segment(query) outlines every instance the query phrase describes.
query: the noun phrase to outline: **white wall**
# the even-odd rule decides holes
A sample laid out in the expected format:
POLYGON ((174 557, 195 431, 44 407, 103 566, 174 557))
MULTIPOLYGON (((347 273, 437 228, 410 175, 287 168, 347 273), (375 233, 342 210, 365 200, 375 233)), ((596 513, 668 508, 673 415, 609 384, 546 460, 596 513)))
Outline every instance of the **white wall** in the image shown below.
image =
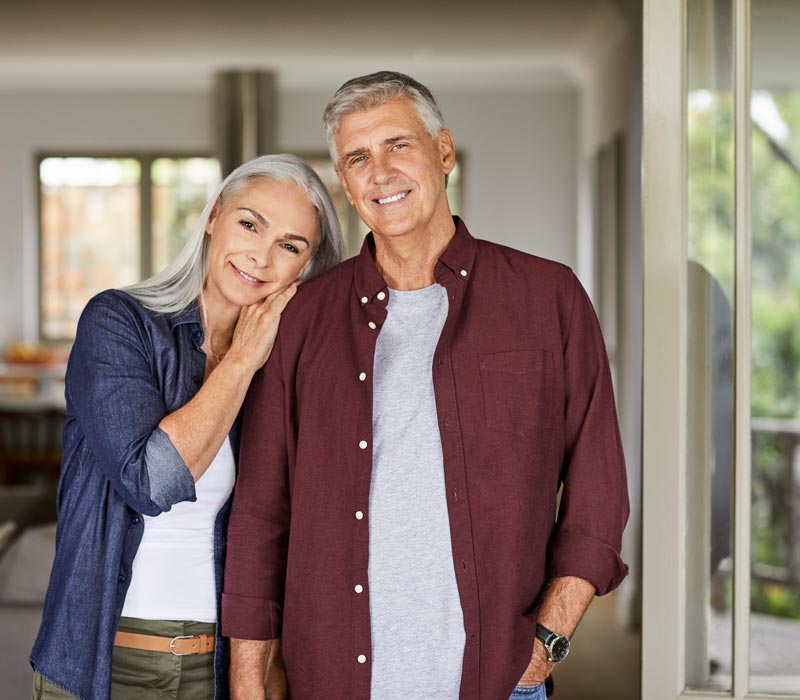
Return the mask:
MULTIPOLYGON (((41 151, 112 152, 129 150, 212 151, 213 141, 210 92, 196 87, 187 91, 134 89, 130 90, 34 91, 0 92, 0 209, 3 213, 0 265, 0 346, 22 338, 35 341, 37 332, 37 240, 35 155, 41 151)), ((576 265, 576 215, 578 144, 578 93, 567 86, 483 91, 449 90, 432 86, 464 158, 465 218, 474 235, 576 265)), ((278 138, 282 150, 326 151, 321 122, 322 109, 336 85, 328 90, 285 91, 280 102, 278 138)))

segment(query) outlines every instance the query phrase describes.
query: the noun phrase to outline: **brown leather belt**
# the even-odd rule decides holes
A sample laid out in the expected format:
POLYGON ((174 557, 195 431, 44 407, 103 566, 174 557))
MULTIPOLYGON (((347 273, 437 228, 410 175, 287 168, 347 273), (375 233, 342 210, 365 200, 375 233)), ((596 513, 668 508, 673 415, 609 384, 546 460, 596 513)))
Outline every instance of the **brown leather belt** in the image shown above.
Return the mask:
POLYGON ((115 646, 150 651, 169 653, 180 656, 184 655, 213 653, 215 646, 215 635, 178 636, 171 638, 152 635, 141 634, 117 631, 114 642, 115 646))

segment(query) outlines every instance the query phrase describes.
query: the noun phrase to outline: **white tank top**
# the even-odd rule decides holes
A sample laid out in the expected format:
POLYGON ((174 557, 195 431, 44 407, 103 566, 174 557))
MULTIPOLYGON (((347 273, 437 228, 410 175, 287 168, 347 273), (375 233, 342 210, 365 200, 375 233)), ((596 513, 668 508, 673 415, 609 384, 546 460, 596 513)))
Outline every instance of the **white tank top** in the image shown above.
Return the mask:
POLYGON ((208 469, 196 483, 196 501, 176 503, 171 510, 154 517, 144 516, 144 533, 132 567, 132 575, 122 612, 123 616, 157 620, 189 620, 203 622, 217 622, 217 609, 213 541, 216 516, 228 498, 233 488, 235 477, 235 467, 230 442, 226 439, 208 469))

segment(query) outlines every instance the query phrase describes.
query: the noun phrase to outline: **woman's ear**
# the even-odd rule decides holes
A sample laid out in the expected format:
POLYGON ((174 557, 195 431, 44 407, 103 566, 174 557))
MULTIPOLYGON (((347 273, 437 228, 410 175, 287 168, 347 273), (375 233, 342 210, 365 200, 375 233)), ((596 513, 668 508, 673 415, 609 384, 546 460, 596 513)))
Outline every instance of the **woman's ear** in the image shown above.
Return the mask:
POLYGON ((209 215, 208 220, 206 225, 206 229, 205 233, 210 236, 213 232, 214 225, 219 212, 220 206, 219 200, 217 200, 212 209, 209 215))

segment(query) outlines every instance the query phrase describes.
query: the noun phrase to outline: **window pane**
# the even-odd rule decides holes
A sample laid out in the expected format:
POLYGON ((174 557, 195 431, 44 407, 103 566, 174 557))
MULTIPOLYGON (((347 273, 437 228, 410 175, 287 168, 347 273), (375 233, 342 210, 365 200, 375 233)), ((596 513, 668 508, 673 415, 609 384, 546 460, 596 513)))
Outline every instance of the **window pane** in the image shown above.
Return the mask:
POLYGON ((688 138, 687 151, 688 262, 687 277, 687 402, 686 545, 687 559, 686 600, 686 686, 697 689, 728 691, 732 688, 732 572, 733 568, 732 527, 734 457, 734 279, 735 261, 733 113, 732 104, 732 3, 718 0, 689 0, 687 4, 688 76, 687 115, 688 138))
POLYGON ((187 240, 208 198, 220 181, 220 169, 218 161, 212 158, 158 158, 153 161, 151 169, 152 193, 152 273, 158 272, 174 259, 187 240))
POLYGON ((800 24, 800 4, 783 0, 752 0, 751 188, 752 192, 752 385, 752 469, 750 669, 752 691, 770 693, 800 693, 800 449, 800 258, 800 76, 797 71, 800 60, 796 31, 800 24))
POLYGON ((99 291, 132 283, 138 280, 140 267, 140 197, 139 193, 140 167, 138 160, 121 158, 45 158, 40 164, 41 209, 40 213, 41 241, 40 255, 42 335, 44 339, 73 339, 78 318, 88 300, 99 291))

